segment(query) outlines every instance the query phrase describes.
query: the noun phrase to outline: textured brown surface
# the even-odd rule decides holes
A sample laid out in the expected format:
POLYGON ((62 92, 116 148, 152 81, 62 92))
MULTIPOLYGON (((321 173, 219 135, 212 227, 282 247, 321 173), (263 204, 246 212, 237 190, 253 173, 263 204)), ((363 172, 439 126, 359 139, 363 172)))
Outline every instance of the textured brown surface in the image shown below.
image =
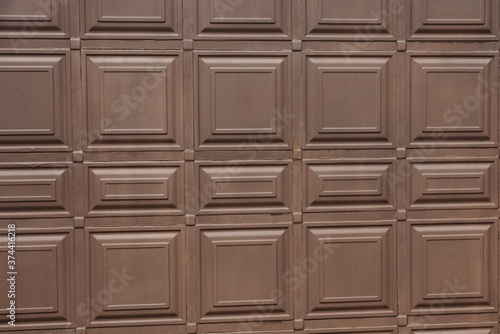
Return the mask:
POLYGON ((34 334, 286 333, 417 334, 498 334, 499 102, 499 0, 0 0, 0 325, 0 333, 34 334), (7 327, 6 238, 7 224, 17 224, 17 327, 7 327))

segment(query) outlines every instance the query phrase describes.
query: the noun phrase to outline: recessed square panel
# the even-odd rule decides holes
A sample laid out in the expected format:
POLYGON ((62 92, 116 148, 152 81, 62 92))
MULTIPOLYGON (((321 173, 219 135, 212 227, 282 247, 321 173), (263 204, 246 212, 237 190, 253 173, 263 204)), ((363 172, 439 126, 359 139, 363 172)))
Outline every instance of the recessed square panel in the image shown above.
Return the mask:
POLYGON ((87 194, 85 198, 87 215, 91 217, 114 216, 134 216, 179 215, 183 214, 184 192, 184 166, 180 163, 152 163, 136 164, 130 163, 126 166, 106 163, 108 164, 92 164, 86 165, 86 176, 87 194))
POLYGON ((34 67, 31 71, 24 71, 14 68, 10 71, 2 71, 0 74, 0 80, 4 83, 8 83, 8 86, 2 87, 0 99, 5 102, 3 106, 7 108, 2 114, 1 131, 4 135, 11 133, 40 134, 46 134, 53 135, 55 131, 54 126, 54 101, 52 92, 54 87, 52 71, 40 69, 38 72, 34 67), (26 92, 29 92, 31 96, 27 99, 26 92))
POLYGON ((305 12, 306 39, 352 40, 360 41, 381 40, 394 40, 395 22, 396 12, 393 0, 306 0, 304 14, 305 12))
POLYGON ((271 292, 277 290, 277 275, 275 269, 277 267, 276 250, 276 245, 274 242, 254 244, 249 245, 238 243, 233 243, 217 242, 214 246, 214 271, 217 276, 217 281, 214 299, 214 304, 217 306, 241 305, 246 303, 250 305, 273 303, 277 301, 275 296, 271 296, 271 292), (256 271, 254 267, 248 266, 243 266, 236 272, 232 266, 235 263, 252 263, 257 258, 263 260, 259 264, 259 268, 262 272, 256 271), (259 286, 254 289, 241 289, 241 286, 250 287, 258 280, 259 286), (233 284, 238 281, 240 285, 233 284))
POLYGON ((181 231, 154 231, 142 232, 138 231, 122 232, 90 232, 88 236, 90 248, 88 278, 90 283, 89 300, 95 302, 89 306, 89 320, 92 325, 101 326, 109 325, 120 326, 143 324, 162 324, 181 323, 185 322, 184 269, 183 237, 181 231))
POLYGON ((289 64, 288 57, 283 55, 269 56, 220 55, 216 56, 200 55, 198 59, 197 103, 195 107, 198 111, 197 132, 199 149, 253 149, 257 147, 265 149, 289 148, 289 130, 291 122, 289 101, 290 97, 289 64))
POLYGON ((65 165, 50 164, 43 167, 33 168, 19 168, 16 166, 5 165, 0 168, 0 218, 12 218, 67 217, 71 217, 73 210, 73 202, 72 193, 73 189, 72 170, 69 166, 65 165))
POLYGON ((391 56, 367 57, 354 56, 350 57, 309 55, 306 59, 306 119, 307 123, 305 148, 327 148, 336 147, 355 148, 378 147, 392 147, 395 135, 395 125, 396 121, 393 103, 394 72, 391 56))
POLYGON ((0 117, 0 151, 24 151, 36 149, 41 150, 69 150, 71 134, 71 110, 70 85, 68 69, 67 54, 44 55, 18 54, 14 55, 0 54, 0 117))
POLYGON ((392 222, 385 225, 354 227, 327 227, 311 226, 306 230, 308 263, 317 263, 317 269, 309 272, 307 285, 308 317, 313 318, 357 316, 374 316, 393 315, 396 311, 396 295, 393 288, 396 280, 396 264, 395 233, 392 222))
MULTIPOLYGON (((457 96, 468 96, 474 94, 475 85, 480 71, 472 72, 465 71, 461 73, 453 72, 447 73, 426 71, 425 76, 426 92, 427 104, 424 112, 425 122, 423 131, 426 132, 434 130, 449 129, 450 127, 443 112, 450 108, 457 100, 457 96)), ((473 131, 483 131, 483 125, 482 116, 484 113, 484 104, 482 100, 478 100, 477 105, 471 106, 470 117, 464 117, 461 127, 473 131)))
POLYGON ((287 0, 240 0, 236 1, 226 0, 197 0, 198 28, 198 39, 257 39, 261 40, 270 39, 290 39, 291 23, 291 1, 287 0))
MULTIPOLYGON (((132 102, 129 107, 135 110, 125 113, 126 117, 122 114, 116 112, 118 103, 116 101, 120 99, 119 92, 127 91, 131 87, 142 87, 144 78, 144 72, 127 71, 102 68, 100 74, 102 79, 99 83, 102 87, 102 100, 101 105, 104 119, 110 119, 102 125, 101 130, 103 134, 121 134, 125 135, 148 134, 167 134, 168 130, 167 113, 151 112, 151 110, 167 110, 167 96, 159 94, 147 94, 147 90, 137 89, 132 93, 133 97, 137 102, 132 102), (137 104, 136 108, 132 107, 137 104)), ((158 89, 165 90, 165 84, 159 85, 158 89)), ((158 71, 157 74, 167 75, 164 71, 158 71)), ((124 100, 123 103, 129 102, 124 100)))
POLYGON ((277 108, 276 93, 276 74, 272 71, 264 71, 260 72, 249 70, 238 72, 215 72, 213 92, 215 103, 214 110, 212 131, 216 134, 235 134, 239 133, 243 134, 251 132, 276 133, 275 112, 277 108), (261 98, 256 99, 257 95, 261 98))
POLYGON ((498 161, 494 159, 476 160, 443 160, 439 161, 412 161, 408 163, 409 170, 407 180, 407 208, 416 210, 435 209, 459 209, 498 208, 498 161))
POLYGON ((496 222, 487 223, 447 223, 431 225, 420 225, 416 222, 412 222, 409 226, 409 246, 410 252, 408 260, 411 294, 410 308, 412 314, 432 313, 430 314, 493 312, 497 311, 497 259, 498 243, 496 222))
POLYGON ((0 37, 10 37, 11 47, 15 48, 19 48, 25 45, 27 38, 69 38, 69 10, 68 1, 64 0, 2 0, 0 3, 0 37))
MULTIPOLYGON (((73 264, 73 247, 72 236, 68 233, 26 233, 17 231, 14 257, 15 265, 15 270, 9 269, 7 265, 8 251, 12 249, 7 247, 7 235, 0 236, 0 270, 0 289, 5 292, 5 298, 0 298, 0 306, 2 317, 8 318, 6 310, 10 298, 7 298, 7 293, 10 289, 7 279, 12 276, 7 273, 15 271, 15 277, 16 327, 33 329, 34 326, 50 327, 65 326, 72 326, 72 306, 73 264)), ((4 320, 0 325, 0 329, 10 331, 12 327, 7 325, 4 320)))
POLYGON ((182 1, 178 0, 148 0, 142 1, 140 6, 137 6, 137 2, 133 0, 88 0, 82 3, 83 12, 85 13, 85 18, 82 23, 83 27, 83 38, 109 38, 132 39, 142 38, 163 39, 177 39, 181 38, 182 28, 181 18, 182 8, 182 1))
POLYGON ((498 5, 496 1, 488 0, 412 0, 409 9, 411 13, 408 25, 410 27, 409 38, 417 40, 469 40, 496 39, 495 35, 497 30, 497 25, 495 15, 498 5))
POLYGON ((498 92, 494 89, 499 79, 493 74, 497 72, 495 56, 491 55, 478 56, 476 55, 467 57, 450 55, 438 57, 419 56, 413 55, 410 59, 410 112, 411 134, 410 145, 415 146, 427 145, 440 146, 491 146, 496 145, 498 138, 498 118, 495 111, 498 106, 498 92))
POLYGON ((89 150, 125 150, 180 149, 182 142, 182 91, 181 68, 179 55, 162 56, 158 55, 107 54, 88 54, 86 60, 87 71, 86 82, 87 98, 86 102, 87 118, 87 134, 85 138, 89 150))
POLYGON ((323 114, 321 132, 343 132, 341 130, 357 132, 357 131, 376 132, 380 132, 381 100, 380 73, 377 71, 372 72, 368 71, 363 72, 354 70, 350 73, 346 73, 341 71, 337 72, 334 71, 330 72, 322 73, 323 88, 322 93, 322 106, 323 114), (345 89, 345 83, 352 79, 358 82, 358 86, 353 89, 345 89), (354 119, 353 114, 362 110, 372 117, 354 119), (357 99, 357 95, 361 92, 366 92, 366 100, 357 99), (329 106, 344 106, 329 112, 325 112, 329 106), (325 90, 324 86, 331 88, 325 90))
POLYGON ((199 259, 200 273, 201 322, 221 322, 248 321, 254 318, 257 311, 261 319, 272 320, 281 320, 290 319, 291 305, 289 286, 285 281, 284 275, 290 267, 290 233, 287 228, 279 227, 264 229, 199 229, 200 255, 199 259))
POLYGON ((303 197, 304 211, 311 212, 348 211, 387 210, 394 210, 396 206, 396 194, 395 162, 364 163, 332 161, 305 161, 303 166, 304 170, 303 175, 304 183, 307 189, 303 197))
POLYGON ((290 212, 291 203, 291 162, 271 163, 266 161, 249 163, 236 161, 224 165, 219 163, 198 163, 197 176, 198 209, 201 214, 254 213, 265 213, 290 212))

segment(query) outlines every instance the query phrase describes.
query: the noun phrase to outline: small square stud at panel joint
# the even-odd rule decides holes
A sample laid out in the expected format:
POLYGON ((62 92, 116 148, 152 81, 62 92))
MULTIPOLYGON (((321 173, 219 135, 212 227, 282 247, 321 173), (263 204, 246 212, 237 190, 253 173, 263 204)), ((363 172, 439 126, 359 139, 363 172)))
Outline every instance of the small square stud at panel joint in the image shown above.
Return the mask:
POLYGON ((407 156, 406 152, 406 148, 397 148, 396 150, 396 154, 398 159, 405 159, 407 156))
POLYGON ((74 151, 73 154, 72 158, 73 162, 83 162, 84 158, 83 160, 83 152, 81 151, 74 151))
POLYGON ((405 210, 398 210, 397 213, 397 220, 400 221, 405 221, 407 218, 407 211, 405 210))
POLYGON ((298 149, 294 150, 293 151, 292 156, 293 160, 301 160, 302 158, 302 150, 298 149))
POLYGON ((407 49, 407 42, 402 40, 398 40, 400 41, 397 41, 397 51, 401 52, 405 52, 407 49))
POLYGON ((295 51, 302 51, 302 41, 300 40, 293 40, 292 43, 292 50, 295 51))
POLYGON ((408 322, 408 319, 406 315, 399 315, 398 314, 397 319, 398 326, 402 327, 407 326, 408 322))
POLYGON ((294 212, 292 215, 293 223, 302 223, 303 221, 303 214, 301 213, 294 212))
POLYGON ((185 218, 185 222, 187 226, 195 226, 196 224, 196 219, 195 215, 186 215, 185 218))
POLYGON ((86 333, 86 329, 84 328, 76 328, 75 334, 84 334, 86 333))
POLYGON ((74 220, 74 227, 77 228, 84 228, 85 226, 85 221, 84 217, 75 217, 74 220))
POLYGON ((300 330, 300 331, 304 329, 304 320, 302 319, 298 319, 294 320, 294 330, 300 330))
POLYGON ((70 46, 71 50, 80 50, 81 48, 81 39, 79 38, 71 38, 70 41, 70 46))
POLYGON ((195 159, 195 154, 194 150, 185 150, 184 155, 184 159, 187 161, 194 161, 195 159))
POLYGON ((196 334, 197 332, 197 325, 194 323, 190 323, 186 325, 186 333, 189 334, 196 334))
POLYGON ((194 48, 194 44, 193 40, 187 39, 183 41, 183 50, 188 51, 192 51, 194 48))

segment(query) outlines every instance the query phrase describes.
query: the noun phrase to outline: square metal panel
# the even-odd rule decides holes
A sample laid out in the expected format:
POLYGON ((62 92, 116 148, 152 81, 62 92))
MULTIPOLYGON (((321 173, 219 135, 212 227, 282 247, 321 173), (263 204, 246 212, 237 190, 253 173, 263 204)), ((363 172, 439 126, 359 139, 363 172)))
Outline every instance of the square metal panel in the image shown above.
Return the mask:
POLYGON ((396 283, 396 246, 394 222, 380 222, 353 226, 338 224, 331 226, 308 224, 305 229, 306 255, 308 266, 307 300, 308 318, 381 316, 396 315, 396 294, 393 287, 396 283))
POLYGON ((290 149, 291 141, 291 64, 290 53, 274 53, 251 54, 244 52, 237 53, 215 54, 197 54, 195 60, 197 77, 195 82, 196 146, 201 150, 227 150, 290 149))
MULTIPOLYGON (((7 291, 14 291, 17 310, 16 315, 16 329, 51 328, 70 327, 74 326, 73 310, 74 262, 73 256, 74 248, 73 232, 69 231, 62 232, 39 229, 29 231, 17 231, 15 236, 16 242, 14 257, 16 272, 14 290, 7 279, 13 277, 7 272, 12 272, 7 266, 7 256, 12 248, 8 248, 7 235, 2 233, 0 237, 0 255, 3 260, 0 265, 1 273, 0 287, 5 293, 5 297, 1 299, 0 305, 2 316, 7 319, 7 309, 10 300, 7 296, 7 291)), ((5 321, 0 324, 0 331, 11 332, 12 327, 5 321)))
POLYGON ((183 138, 183 112, 182 59, 178 52, 146 52, 94 52, 85 53, 86 83, 85 90, 87 98, 84 102, 86 112, 85 135, 83 139, 89 151, 133 150, 178 150, 182 148, 183 138))
POLYGON ((89 256, 88 261, 88 302, 86 306, 88 319, 91 326, 123 326, 153 324, 185 323, 184 266, 184 234, 182 230, 157 231, 150 231, 146 232, 138 230, 119 231, 100 231, 96 230, 88 233, 89 256))
POLYGON ((409 279, 410 296, 408 310, 412 314, 434 314, 496 312, 498 308, 498 290, 497 286, 498 266, 498 235, 497 221, 457 221, 443 221, 438 224, 422 224, 418 221, 407 222, 407 237, 406 241, 407 255, 406 273, 409 279))
POLYGON ((50 54, 45 51, 24 53, 9 51, 0 53, 0 104, 2 108, 0 115, 0 151, 30 151, 34 149, 46 151, 71 151, 72 144, 71 81, 69 51, 54 51, 50 54))
POLYGON ((291 229, 286 227, 262 228, 251 228, 244 226, 237 228, 230 226, 226 228, 212 229, 197 229, 199 275, 200 293, 198 301, 200 309, 199 321, 204 322, 233 322, 250 321, 257 316, 267 320, 282 320, 291 319, 292 305, 290 285, 286 283, 284 275, 290 270, 291 262, 291 229))
POLYGON ((307 55, 304 60, 306 73, 306 100, 305 107, 306 123, 305 148, 325 149, 338 148, 361 148, 394 147, 396 133, 396 111, 394 102, 395 74, 395 55, 352 55, 347 57, 341 54, 331 54, 319 53, 307 55))
POLYGON ((498 72, 497 57, 493 54, 463 54, 443 53, 438 56, 432 56, 428 54, 409 54, 409 70, 410 83, 409 87, 410 113, 409 117, 410 133, 409 143, 411 147, 426 146, 441 147, 467 147, 498 146, 498 93, 496 88, 498 84, 497 72, 498 72))

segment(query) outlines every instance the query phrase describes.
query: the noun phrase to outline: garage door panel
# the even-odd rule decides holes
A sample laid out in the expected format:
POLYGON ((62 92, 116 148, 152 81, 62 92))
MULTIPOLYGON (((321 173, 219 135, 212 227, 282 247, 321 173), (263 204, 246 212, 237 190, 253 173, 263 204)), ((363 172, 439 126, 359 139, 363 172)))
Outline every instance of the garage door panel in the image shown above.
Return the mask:
POLYGON ((498 264, 497 253, 498 249, 497 226, 497 219, 490 222, 454 221, 444 221, 437 224, 419 225, 418 221, 407 222, 408 235, 407 246, 408 250, 407 275, 409 275, 411 293, 409 311, 413 314, 434 314, 496 312, 498 296, 497 279, 498 264))
POLYGON ((184 259, 184 234, 182 230, 157 231, 102 231, 89 231, 88 238, 89 245, 88 276, 89 298, 86 305, 89 325, 94 326, 127 326, 151 324, 185 323, 185 294, 184 285, 185 273, 183 265, 184 259))
POLYGON ((14 38, 12 47, 18 47, 24 44, 22 39, 27 38, 69 38, 69 5, 68 1, 62 0, 28 0, 26 1, 4 0, 0 6, 0 37, 7 37, 14 38))
POLYGON ((242 53, 234 53, 205 55, 201 54, 196 57, 195 109, 198 122, 195 122, 196 129, 197 147, 201 150, 249 150, 272 149, 290 149, 291 143, 291 112, 290 108, 291 90, 291 67, 290 54, 274 54, 268 52, 264 55, 242 53))
POLYGON ((392 315, 396 314, 396 295, 392 288, 396 282, 396 247, 394 223, 363 224, 363 226, 345 226, 340 222, 333 226, 307 226, 306 230, 307 248, 306 256, 310 267, 315 270, 309 270, 307 288, 308 318, 353 317, 367 316, 371 317, 392 315))
POLYGON ((498 9, 498 2, 489 0, 454 1, 446 0, 412 0, 409 9, 411 11, 409 23, 410 27, 409 36, 411 39, 430 40, 464 40, 495 39, 497 31, 497 22, 495 22, 495 14, 498 9))
POLYGON ((292 166, 291 161, 274 162, 270 161, 252 162, 253 163, 233 161, 225 164, 220 164, 204 162, 197 162, 197 192, 198 210, 199 214, 250 213, 291 212, 291 193, 292 166))
POLYGON ((182 59, 178 53, 158 53, 154 55, 137 52, 123 53, 108 52, 95 54, 86 54, 86 93, 88 98, 85 102, 87 131, 84 139, 87 143, 87 149, 92 151, 107 150, 179 150, 183 144, 182 83, 182 59))
POLYGON ((324 53, 320 55, 309 55, 305 57, 307 74, 306 81, 306 141, 305 148, 345 148, 393 147, 396 133, 394 125, 396 121, 393 89, 395 81, 395 61, 393 55, 381 56, 352 56, 347 58, 340 55, 325 56, 324 53))
POLYGON ((200 322, 235 322, 248 321, 257 318, 269 320, 282 320, 291 319, 293 313, 292 304, 291 286, 286 283, 285 274, 290 271, 292 257, 291 252, 291 231, 289 227, 259 228, 251 228, 243 226, 240 228, 228 227, 216 229, 200 229, 197 236, 199 244, 200 292, 200 322), (245 285, 245 289, 240 288, 245 285))
POLYGON ((480 328, 482 327, 470 328, 461 328, 439 329, 417 329, 410 332, 412 333, 419 334, 423 333, 432 334, 456 334, 460 333, 467 334, 490 334, 497 333, 497 332, 496 328, 492 326, 493 327, 480 328))
POLYGON ((0 217, 5 218, 70 217, 73 211, 73 204, 72 191, 73 187, 72 176, 72 169, 71 165, 58 164, 54 165, 48 164, 42 167, 32 168, 22 168, 13 165, 11 166, 5 165, 0 168, 0 217))
POLYGON ((498 93, 495 88, 498 84, 497 71, 497 58, 493 55, 473 55, 463 56, 442 53, 439 57, 420 55, 409 55, 411 84, 409 93, 411 98, 410 113, 411 137, 409 146, 433 145, 439 147, 461 147, 496 146, 498 142, 498 119, 496 111, 498 107, 498 93))
MULTIPOLYGON (((0 323, 0 332, 76 334, 238 333, 285 334, 302 333, 431 334, 498 334, 499 220, 499 3, 491 0, 0 0, 0 234, 4 235, 8 224, 17 224, 18 304, 16 328, 0 323)), ((7 271, 6 244, 0 235, 0 267, 7 271)), ((7 316, 8 299, 0 297, 0 315, 7 316)), ((0 274, 0 296, 8 281, 0 274)))
POLYGON ((304 320, 304 333, 375 333, 394 334, 401 331, 401 328, 398 328, 392 318, 384 317, 386 318, 378 318, 362 319, 358 318, 340 319, 309 320, 304 320))
POLYGON ((407 209, 413 210, 432 209, 461 209, 498 208, 498 202, 498 163, 497 159, 478 159, 471 158, 459 160, 448 160, 444 159, 434 160, 412 161, 408 162, 407 197, 407 209))
POLYGON ((365 334, 394 334, 398 331, 396 328, 392 328, 389 326, 379 326, 373 325, 375 326, 366 327, 361 324, 357 326, 353 326, 353 328, 343 328, 339 326, 338 328, 326 326, 323 328, 306 329, 303 333, 312 334, 318 334, 339 333, 365 334))
POLYGON ((395 40, 395 20, 398 9, 395 9, 395 1, 389 0, 378 0, 374 1, 364 0, 349 1, 343 0, 309 0, 303 2, 304 4, 305 37, 307 39, 344 40, 355 40, 359 41, 368 40, 395 40))
POLYGON ((150 38, 155 39, 179 39, 182 35, 182 1, 178 0, 147 0, 142 2, 140 7, 132 0, 91 0, 82 2, 82 13, 86 14, 82 22, 82 38, 109 38, 132 39, 150 38))
POLYGON ((270 321, 268 322, 263 322, 255 323, 257 322, 231 323, 200 323, 196 324, 196 328, 199 333, 211 333, 217 331, 227 333, 241 333, 242 330, 247 333, 249 332, 254 333, 258 333, 262 334, 266 333, 273 334, 289 334, 293 333, 293 322, 289 321, 270 321))
POLYGON ((498 329, 496 324, 483 325, 477 324, 473 324, 457 325, 453 326, 442 324, 444 325, 423 329, 425 328, 416 328, 410 331, 413 333, 419 334, 428 333, 436 334, 440 333, 444 334, 451 333, 458 333, 456 332, 475 334, 491 334, 498 333, 498 329))
MULTIPOLYGON (((73 241, 72 232, 50 232, 41 230, 40 231, 23 232, 19 231, 16 235, 16 246, 15 250, 16 266, 15 292, 16 298, 16 317, 19 322, 18 327, 26 329, 59 327, 64 326, 72 326, 73 322, 72 309, 73 287, 73 241)), ((7 279, 12 276, 7 274, 12 271, 7 266, 7 261, 2 261, 2 276, 0 287, 5 293, 11 289, 7 279)), ((7 237, 3 235, 0 244, 0 252, 3 258, 7 259, 7 237)), ((8 298, 2 298, 2 313, 6 318, 8 298)), ((4 323, 0 326, 0 330, 10 330, 10 326, 4 323)))
POLYGON ((288 0, 245 0, 237 1, 215 0, 196 0, 198 33, 197 39, 258 39, 262 40, 271 39, 291 39, 291 25, 290 21, 292 6, 292 1, 288 0))
POLYGON ((303 166, 303 181, 306 186, 306 192, 303 205, 305 212, 354 211, 363 211, 370 210, 377 211, 396 210, 396 180, 394 176, 396 167, 396 161, 349 161, 325 161, 304 161, 303 166))
POLYGON ((54 50, 54 54, 28 54, 1 53, 0 58, 0 102, 4 111, 0 116, 0 151, 25 151, 32 150, 35 146, 38 150, 67 151, 71 149, 71 94, 71 82, 69 70, 69 52, 58 52, 54 50))
POLYGON ((90 217, 121 216, 173 215, 182 215, 184 211, 184 167, 182 163, 171 163, 164 164, 153 163, 119 164, 94 164, 86 165, 86 215, 90 217))

